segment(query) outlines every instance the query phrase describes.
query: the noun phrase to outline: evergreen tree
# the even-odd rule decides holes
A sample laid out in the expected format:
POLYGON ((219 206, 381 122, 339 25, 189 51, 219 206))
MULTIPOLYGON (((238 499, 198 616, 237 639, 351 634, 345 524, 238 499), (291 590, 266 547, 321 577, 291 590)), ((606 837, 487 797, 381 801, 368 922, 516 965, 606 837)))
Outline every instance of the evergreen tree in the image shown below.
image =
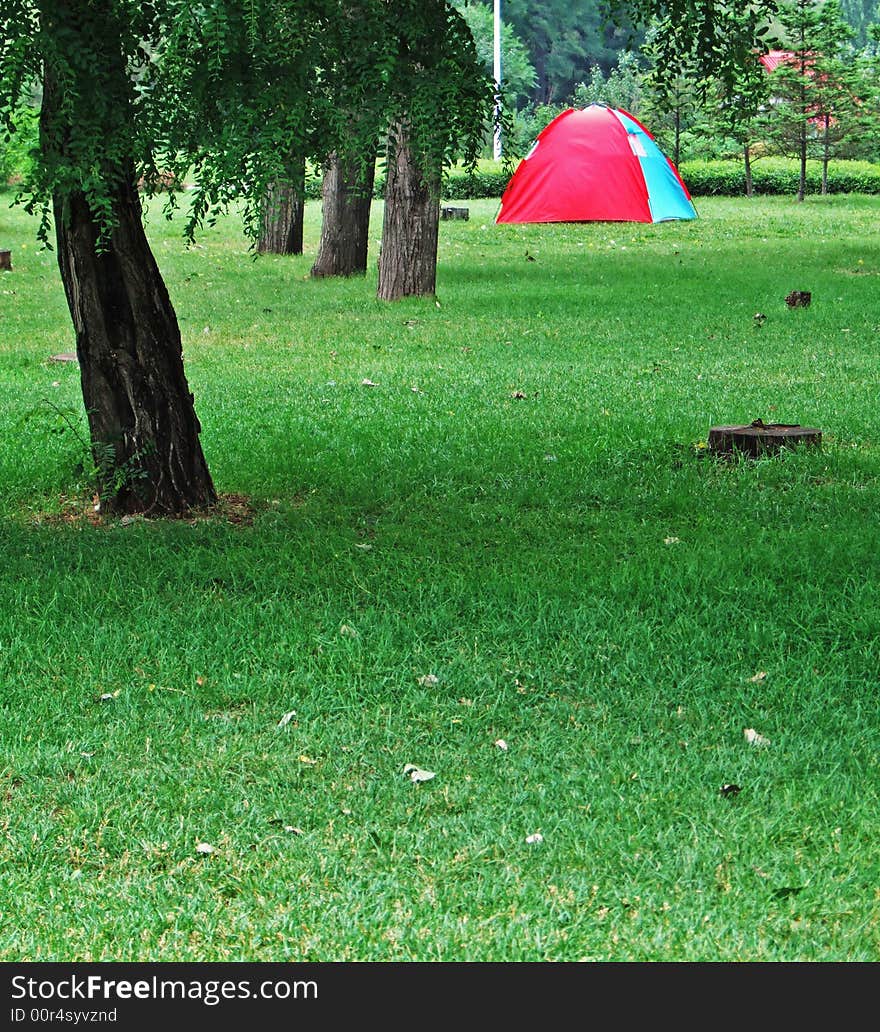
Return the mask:
POLYGON ((767 121, 767 137, 780 152, 795 156, 799 163, 798 201, 803 201, 806 191, 806 171, 808 158, 815 153, 823 160, 823 188, 827 188, 827 164, 834 145, 841 142, 853 130, 859 105, 855 66, 849 44, 852 33, 843 20, 838 0, 786 0, 778 9, 779 36, 777 42, 787 55, 771 73, 772 116, 767 121))

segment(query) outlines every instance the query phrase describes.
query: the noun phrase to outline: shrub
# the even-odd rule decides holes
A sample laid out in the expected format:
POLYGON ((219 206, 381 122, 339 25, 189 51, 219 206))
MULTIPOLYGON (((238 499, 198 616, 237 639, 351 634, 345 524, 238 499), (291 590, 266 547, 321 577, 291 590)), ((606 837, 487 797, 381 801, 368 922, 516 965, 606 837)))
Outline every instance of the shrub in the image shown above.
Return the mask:
MULTIPOLYGON (((721 160, 717 161, 688 161, 681 164, 679 171, 692 196, 736 196, 745 194, 745 173, 742 161, 721 160)), ((863 161, 847 160, 829 161, 828 172, 828 193, 851 193, 880 194, 880 166, 863 161)), ((799 163, 795 160, 779 158, 763 158, 752 165, 753 190, 757 194, 795 194, 798 188, 799 174, 799 163)), ((809 194, 821 193, 822 166, 820 161, 808 161, 806 187, 809 194)))

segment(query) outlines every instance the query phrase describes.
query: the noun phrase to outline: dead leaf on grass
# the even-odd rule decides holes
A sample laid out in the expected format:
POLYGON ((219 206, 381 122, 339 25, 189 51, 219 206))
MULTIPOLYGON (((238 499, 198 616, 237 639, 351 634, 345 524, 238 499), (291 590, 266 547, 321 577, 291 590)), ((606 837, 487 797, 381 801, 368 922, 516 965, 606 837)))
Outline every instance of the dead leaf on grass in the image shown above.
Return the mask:
POLYGON ((409 777, 410 781, 417 783, 424 782, 432 779, 436 776, 435 772, 423 769, 413 764, 406 764, 403 769, 403 774, 409 777))
POLYGON ((764 680, 767 676, 767 671, 757 671, 753 676, 748 679, 752 683, 758 683, 764 680))
POLYGON ((280 719, 277 724, 277 728, 281 728, 287 726, 296 716, 296 710, 292 710, 285 713, 280 719))
POLYGON ((527 836, 525 840, 527 844, 538 844, 542 843, 544 839, 542 834, 540 832, 536 832, 527 836))
POLYGON ((427 687, 433 687, 439 684, 439 678, 432 673, 430 673, 418 677, 417 681, 420 686, 427 687))
POLYGON ((766 746, 770 744, 769 740, 752 728, 745 728, 743 733, 747 742, 757 747, 766 746))

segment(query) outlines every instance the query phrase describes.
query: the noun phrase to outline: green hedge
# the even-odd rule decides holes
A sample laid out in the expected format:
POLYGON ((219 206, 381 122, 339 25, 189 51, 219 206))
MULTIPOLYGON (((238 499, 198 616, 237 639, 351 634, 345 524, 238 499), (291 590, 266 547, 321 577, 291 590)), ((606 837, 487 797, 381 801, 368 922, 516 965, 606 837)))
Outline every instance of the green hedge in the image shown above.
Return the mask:
MULTIPOLYGON (((729 160, 683 162, 678 169, 692 196, 741 196, 745 194, 745 176, 742 162, 729 160)), ((507 185, 510 176, 502 169, 482 168, 471 174, 458 170, 451 171, 444 180, 442 198, 460 200, 485 198, 500 199, 507 185)), ((836 160, 828 164, 828 193, 844 193, 880 194, 880 165, 854 160, 836 160)), ((760 158, 752 162, 753 192, 760 194, 795 195, 798 189, 799 162, 782 158, 760 158)), ((820 161, 809 161, 807 168, 807 193, 821 194, 822 167, 820 161)), ((383 197, 384 179, 378 177, 374 196, 383 197)), ((320 182, 315 184, 315 196, 320 196, 320 182)))
MULTIPOLYGON (((460 171, 451 171, 444 180, 442 192, 443 199, 501 198, 510 176, 502 170, 479 170, 471 174, 460 171)), ((319 199, 321 195, 321 179, 308 179, 306 183, 305 195, 307 199, 319 199)), ((384 196, 385 178, 377 175, 373 196, 380 199, 384 196)))
MULTIPOLYGON (((701 161, 683 162, 679 167, 679 171, 692 196, 741 196, 745 194, 745 175, 742 161, 701 161)), ((863 161, 839 160, 828 163, 828 193, 842 193, 880 194, 880 166, 863 161)), ((757 194, 793 195, 797 193, 800 170, 798 161, 775 158, 761 158, 752 163, 753 190, 757 194)), ((808 161, 806 188, 809 194, 821 194, 822 167, 819 161, 808 161)))

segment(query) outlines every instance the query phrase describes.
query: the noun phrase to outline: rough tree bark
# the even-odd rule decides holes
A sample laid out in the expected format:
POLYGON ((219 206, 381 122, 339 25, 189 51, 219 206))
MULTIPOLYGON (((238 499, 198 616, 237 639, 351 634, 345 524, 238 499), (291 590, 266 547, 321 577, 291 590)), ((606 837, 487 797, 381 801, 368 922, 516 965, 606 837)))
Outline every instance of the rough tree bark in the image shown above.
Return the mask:
POLYGON ((261 253, 285 255, 299 255, 303 253, 304 193, 304 168, 294 181, 288 182, 279 181, 272 184, 267 193, 264 204, 257 250, 261 253))
POLYGON ((436 272, 439 220, 440 172, 420 168, 411 150, 407 125, 399 123, 391 137, 384 210, 382 238, 379 261, 378 299, 393 301, 409 296, 434 295, 436 287, 436 272))
MULTIPOLYGON (((184 372, 181 339, 176 316, 144 230, 134 167, 119 171, 109 196, 111 229, 102 237, 102 224, 82 191, 56 191, 53 201, 58 263, 76 334, 76 349, 102 511, 120 513, 175 514, 217 501, 199 439, 201 429, 184 372)), ((63 124, 57 86, 48 74, 44 83, 41 123, 43 143, 63 158, 71 144, 72 130, 63 124)), ((119 74, 126 74, 120 59, 119 74)))
POLYGON ((76 334, 76 349, 103 511, 119 513, 174 514, 217 501, 199 439, 201 429, 184 372, 181 339, 176 316, 144 232, 139 198, 133 183, 120 184, 112 212, 117 221, 105 250, 98 247, 99 227, 83 194, 55 198, 54 207, 59 266, 76 334))
POLYGON ((317 256, 311 270, 312 277, 347 276, 366 274, 368 250, 368 236, 372 196, 375 174, 375 160, 368 160, 363 177, 358 162, 343 159, 333 152, 326 163, 322 187, 322 226, 317 256))

